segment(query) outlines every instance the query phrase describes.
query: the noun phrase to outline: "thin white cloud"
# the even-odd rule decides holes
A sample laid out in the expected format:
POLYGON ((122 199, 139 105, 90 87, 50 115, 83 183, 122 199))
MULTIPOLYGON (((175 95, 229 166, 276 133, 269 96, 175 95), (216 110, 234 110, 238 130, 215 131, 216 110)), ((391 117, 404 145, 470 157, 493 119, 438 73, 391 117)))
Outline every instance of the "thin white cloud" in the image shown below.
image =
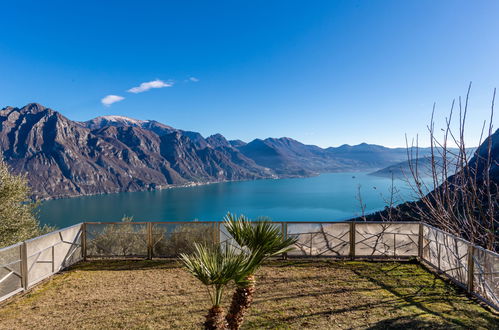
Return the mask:
POLYGON ((173 82, 165 82, 161 80, 157 79, 149 82, 145 82, 140 84, 139 86, 130 89, 126 91, 130 93, 135 93, 135 94, 144 92, 149 90, 153 88, 160 88, 169 87, 173 86, 173 82))
POLYGON ((107 95, 107 96, 101 99, 101 103, 104 105, 109 107, 112 104, 123 100, 124 98, 124 97, 116 95, 107 95))
POLYGON ((199 82, 199 78, 195 77, 189 77, 189 80, 193 82, 199 82))

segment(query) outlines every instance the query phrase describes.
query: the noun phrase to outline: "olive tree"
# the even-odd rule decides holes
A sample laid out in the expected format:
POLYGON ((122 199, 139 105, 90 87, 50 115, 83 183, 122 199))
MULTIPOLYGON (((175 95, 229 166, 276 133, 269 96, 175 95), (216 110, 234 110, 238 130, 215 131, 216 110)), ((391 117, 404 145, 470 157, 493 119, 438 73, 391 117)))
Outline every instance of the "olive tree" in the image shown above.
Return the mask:
POLYGON ((41 227, 36 215, 37 203, 30 198, 30 190, 25 176, 12 174, 10 170, 9 166, 3 161, 0 154, 0 248, 40 235, 50 230, 50 227, 41 227))

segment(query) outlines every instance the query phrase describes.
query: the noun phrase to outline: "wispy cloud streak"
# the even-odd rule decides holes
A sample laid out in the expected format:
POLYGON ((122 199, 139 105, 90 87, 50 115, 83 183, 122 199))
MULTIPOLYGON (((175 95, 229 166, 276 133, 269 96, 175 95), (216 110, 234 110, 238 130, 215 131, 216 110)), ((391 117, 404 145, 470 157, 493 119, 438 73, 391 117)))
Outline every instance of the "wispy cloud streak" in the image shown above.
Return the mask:
POLYGON ((172 82, 165 82, 161 80, 157 79, 149 82, 144 82, 139 85, 139 86, 131 88, 132 89, 127 90, 127 92, 136 94, 144 92, 154 88, 162 88, 174 86, 172 82))
POLYGON ((116 95, 108 95, 101 99, 101 103, 104 105, 109 107, 112 104, 123 100, 124 98, 124 97, 116 95))

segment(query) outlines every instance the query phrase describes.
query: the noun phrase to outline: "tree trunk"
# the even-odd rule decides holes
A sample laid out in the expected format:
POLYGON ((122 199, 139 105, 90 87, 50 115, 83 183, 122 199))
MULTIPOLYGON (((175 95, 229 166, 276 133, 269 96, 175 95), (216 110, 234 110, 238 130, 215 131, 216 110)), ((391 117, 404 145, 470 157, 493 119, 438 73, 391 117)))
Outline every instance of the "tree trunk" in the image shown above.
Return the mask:
POLYGON ((255 290, 255 279, 254 275, 250 275, 245 279, 249 282, 247 286, 238 286, 236 290, 233 295, 231 305, 228 313, 226 318, 229 326, 229 329, 234 330, 239 330, 242 325, 245 315, 250 306, 253 301, 255 290))
POLYGON ((213 306, 209 311, 204 324, 205 329, 210 330, 222 330, 227 329, 227 322, 224 316, 224 311, 222 310, 224 309, 219 306, 213 306))

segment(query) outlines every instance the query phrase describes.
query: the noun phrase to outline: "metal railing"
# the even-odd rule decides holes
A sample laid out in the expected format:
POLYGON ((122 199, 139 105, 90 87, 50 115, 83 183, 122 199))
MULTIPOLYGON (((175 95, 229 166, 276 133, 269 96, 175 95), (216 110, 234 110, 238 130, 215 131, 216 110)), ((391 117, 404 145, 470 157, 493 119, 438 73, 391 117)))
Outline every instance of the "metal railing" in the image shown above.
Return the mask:
MULTIPOLYGON (((399 259, 416 258, 432 270, 445 276, 494 308, 499 310, 499 254, 473 245, 467 241, 426 224, 415 222, 272 222, 284 235, 297 237, 297 242, 293 251, 287 253, 286 257, 325 257, 355 259, 399 259)), ((0 301, 29 288, 40 281, 81 260, 92 258, 163 258, 176 257, 180 253, 191 252, 194 242, 211 242, 236 245, 221 222, 197 221, 193 222, 86 222, 63 229, 20 243, 0 249, 0 301)))
POLYGON ((7 247, 0 249, 0 302, 17 293, 28 289, 40 281, 81 260, 83 257, 81 246, 82 230, 82 224, 78 224, 73 226, 59 230, 7 247))

